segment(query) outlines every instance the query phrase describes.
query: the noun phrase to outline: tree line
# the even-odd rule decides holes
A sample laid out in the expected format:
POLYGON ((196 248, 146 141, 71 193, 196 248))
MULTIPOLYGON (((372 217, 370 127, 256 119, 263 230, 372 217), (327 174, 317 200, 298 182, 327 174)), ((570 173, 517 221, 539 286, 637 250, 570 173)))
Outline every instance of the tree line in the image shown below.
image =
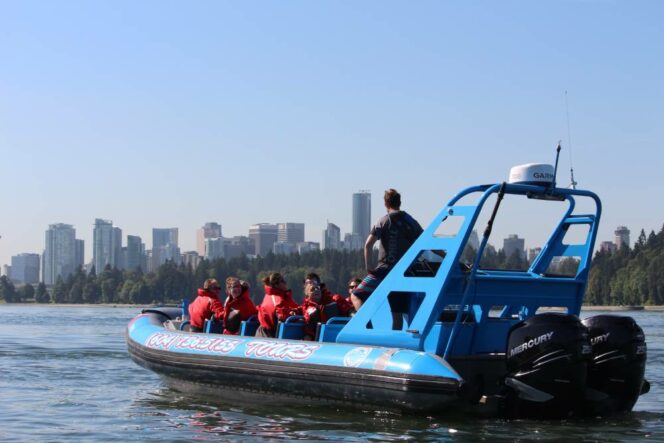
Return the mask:
MULTIPOLYGON (((178 303, 183 299, 192 299, 206 278, 216 278, 223 284, 226 277, 235 276, 250 283, 253 302, 261 302, 263 293, 261 278, 276 270, 283 274, 293 291, 296 301, 302 301, 301 283, 308 272, 317 272, 332 292, 346 294, 346 284, 353 277, 364 277, 363 251, 342 251, 325 249, 298 255, 276 255, 269 253, 266 257, 205 260, 196 268, 170 262, 160 266, 156 272, 145 273, 140 269, 130 271, 107 267, 98 274, 94 268, 87 274, 82 268, 65 278, 59 277, 51 289, 40 283, 35 287, 29 284, 16 288, 6 276, 0 277, 0 299, 9 302, 33 301, 39 303, 111 303, 146 304, 178 303)), ((653 230, 648 236, 642 230, 633 248, 623 247, 616 251, 598 251, 594 256, 587 286, 585 303, 592 305, 664 305, 664 225, 657 235, 653 230)), ((529 264, 521 254, 505 255, 504 251, 488 246, 481 261, 481 268, 521 270, 527 269, 529 264)), ((573 276, 577 263, 572 260, 565 260, 553 272, 573 276)), ((469 247, 464 251, 462 261, 472 264, 475 251, 469 247)))
POLYGON ((643 228, 633 248, 623 247, 616 251, 600 251, 595 255, 590 272, 586 294, 586 303, 594 305, 664 305, 664 227, 657 234, 652 230, 647 237, 643 228))
POLYGON ((234 276, 249 282, 254 303, 262 301, 263 293, 262 278, 272 272, 280 272, 293 290, 296 300, 301 301, 302 283, 307 273, 317 272, 332 292, 346 294, 346 285, 351 278, 364 276, 363 251, 322 250, 310 252, 300 255, 275 255, 270 253, 265 257, 250 258, 242 257, 229 259, 203 260, 195 269, 189 266, 168 261, 153 272, 145 273, 139 268, 135 270, 121 270, 108 266, 99 273, 93 267, 88 274, 82 268, 65 278, 59 277, 54 285, 48 289, 42 282, 35 287, 29 284, 16 288, 6 276, 0 277, 0 299, 9 302, 19 302, 34 301, 38 303, 106 303, 151 304, 178 303, 183 299, 194 299, 197 290, 207 278, 217 278, 222 285, 228 276, 234 276))

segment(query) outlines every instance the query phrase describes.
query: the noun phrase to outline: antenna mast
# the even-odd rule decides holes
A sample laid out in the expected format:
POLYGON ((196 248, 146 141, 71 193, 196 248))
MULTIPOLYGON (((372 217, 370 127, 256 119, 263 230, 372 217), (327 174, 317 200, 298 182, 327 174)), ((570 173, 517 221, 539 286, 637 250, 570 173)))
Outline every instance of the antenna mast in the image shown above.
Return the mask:
POLYGON ((577 183, 574 178, 573 166, 572 155, 571 134, 570 127, 569 114, 567 94, 567 90, 565 90, 565 96, 566 118, 567 122, 568 142, 569 147, 570 167, 571 182, 570 187, 575 190, 577 183))

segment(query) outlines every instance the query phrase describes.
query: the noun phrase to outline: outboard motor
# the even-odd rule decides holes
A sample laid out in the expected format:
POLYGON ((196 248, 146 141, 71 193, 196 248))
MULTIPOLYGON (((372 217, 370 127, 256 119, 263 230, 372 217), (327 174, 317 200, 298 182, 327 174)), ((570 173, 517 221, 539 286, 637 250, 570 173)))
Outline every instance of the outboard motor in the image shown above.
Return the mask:
POLYGON ((587 330, 576 316, 557 313, 547 313, 534 316, 513 326, 510 330, 506 355, 507 361, 507 373, 504 383, 507 388, 507 394, 505 398, 505 412, 508 417, 555 418, 563 418, 576 414, 582 402, 586 382, 587 368, 591 351, 587 330))
POLYGON ((588 372, 586 396, 584 403, 584 414, 590 416, 606 415, 623 412, 630 411, 641 394, 648 392, 649 384, 644 378, 647 348, 643 331, 631 317, 625 316, 599 315, 585 319, 582 323, 588 328, 590 340, 592 347, 592 357, 588 372))

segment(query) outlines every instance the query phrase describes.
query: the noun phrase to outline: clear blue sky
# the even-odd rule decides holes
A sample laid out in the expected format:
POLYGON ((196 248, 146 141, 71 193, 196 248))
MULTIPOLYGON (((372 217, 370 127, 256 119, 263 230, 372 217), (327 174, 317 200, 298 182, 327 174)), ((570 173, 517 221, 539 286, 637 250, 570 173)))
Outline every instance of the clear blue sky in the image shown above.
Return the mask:
POLYGON ((580 187, 594 190, 603 198, 604 214, 598 241, 612 239, 616 225, 627 225, 635 238, 641 228, 659 230, 664 222, 661 200, 664 157, 664 2, 595 0, 444 2, 338 1, 0 1, 0 265, 21 252, 42 252, 48 223, 71 223, 86 242, 86 261, 90 261, 93 218, 109 218, 127 234, 141 235, 150 248, 152 227, 179 227, 182 250, 195 249, 195 230, 208 220, 222 223, 224 236, 245 235, 253 222, 306 222, 306 240, 319 241, 327 219, 339 225, 345 233, 351 229, 351 193, 363 188, 373 191, 373 220, 380 216, 382 191, 391 186, 403 192, 404 208, 426 225, 452 193, 468 185, 506 180, 510 165, 531 162, 553 162, 556 142, 563 140, 560 182, 568 182, 569 159, 564 90, 568 91, 573 164, 580 187))

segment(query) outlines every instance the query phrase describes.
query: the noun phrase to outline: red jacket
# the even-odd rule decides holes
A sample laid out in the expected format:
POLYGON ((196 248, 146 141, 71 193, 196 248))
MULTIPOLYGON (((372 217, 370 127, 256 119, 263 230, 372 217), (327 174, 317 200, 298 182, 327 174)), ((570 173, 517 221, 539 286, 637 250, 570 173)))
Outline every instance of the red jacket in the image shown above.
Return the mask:
MULTIPOLYGON (((234 299, 230 296, 227 297, 224 306, 225 311, 223 319, 226 326, 227 322, 227 318, 233 309, 239 311, 240 317, 240 321, 246 320, 252 316, 257 314, 257 309, 250 297, 248 289, 244 289, 240 296, 234 299)), ((233 333, 225 329, 222 333, 227 334, 233 334, 233 333)), ((239 334, 239 330, 235 335, 239 334)))
MULTIPOLYGON (((321 304, 326 305, 333 302, 336 302, 339 312, 338 316, 349 316, 352 311, 353 306, 350 300, 342 296, 338 294, 332 294, 326 287, 322 292, 321 304)), ((327 321, 328 317, 324 320, 327 321)))
POLYGON ((272 331, 276 331, 277 321, 283 321, 294 313, 299 315, 301 312, 300 306, 293 300, 291 290, 283 291, 277 288, 264 286, 265 294, 262 304, 258 307, 258 319, 262 328, 272 331))
POLYGON ((198 297, 190 304, 188 309, 190 318, 190 324, 195 327, 202 329, 204 325, 204 321, 214 315, 217 320, 223 319, 224 313, 224 308, 215 292, 202 289, 198 289, 198 297))

